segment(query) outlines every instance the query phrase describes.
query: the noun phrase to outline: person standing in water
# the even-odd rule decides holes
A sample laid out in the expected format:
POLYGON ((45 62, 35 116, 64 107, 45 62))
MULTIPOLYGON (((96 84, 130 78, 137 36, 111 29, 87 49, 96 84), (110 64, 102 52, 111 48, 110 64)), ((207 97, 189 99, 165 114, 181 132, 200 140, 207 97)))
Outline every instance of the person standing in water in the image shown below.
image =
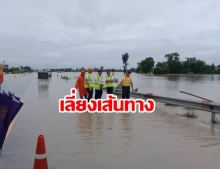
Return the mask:
POLYGON ((105 85, 107 92, 107 94, 113 94, 113 88, 114 86, 113 79, 114 75, 113 77, 113 73, 112 71, 112 75, 110 71, 107 71, 106 82, 105 80, 105 85))
POLYGON ((133 86, 132 77, 130 75, 130 71, 126 71, 126 72, 120 84, 120 88, 122 89, 122 99, 129 99, 130 97, 130 87, 132 87, 132 93, 133 91, 133 86))
POLYGON ((86 100, 87 98, 87 94, 88 94, 86 89, 84 87, 85 71, 85 70, 82 69, 81 72, 80 76, 78 76, 75 86, 76 89, 78 89, 80 97, 80 99, 83 99, 83 96, 86 100))
POLYGON ((102 75, 102 70, 100 69, 99 68, 97 76, 95 76, 94 81, 95 96, 95 99, 101 99, 102 98, 103 90, 103 85, 104 87, 103 81, 104 83, 102 75))
POLYGON ((93 69, 94 68, 90 67, 89 66, 88 71, 85 75, 84 89, 85 87, 88 93, 88 97, 87 98, 89 103, 90 100, 93 96, 93 85, 94 83, 92 74, 93 70, 93 69))

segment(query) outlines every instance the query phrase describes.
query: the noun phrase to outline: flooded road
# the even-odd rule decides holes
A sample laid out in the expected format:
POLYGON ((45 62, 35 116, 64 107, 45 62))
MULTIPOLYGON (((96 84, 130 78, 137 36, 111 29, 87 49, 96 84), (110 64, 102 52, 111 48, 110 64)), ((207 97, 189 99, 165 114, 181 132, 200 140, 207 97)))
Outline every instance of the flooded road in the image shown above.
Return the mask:
MULTIPOLYGON (((149 168, 154 169, 183 169, 187 168, 200 169, 204 168, 215 169, 220 167, 219 157, 220 153, 220 129, 218 125, 211 125, 210 120, 212 115, 208 112, 194 111, 199 115, 198 119, 188 119, 174 114, 188 111, 180 107, 169 107, 158 103, 155 112, 151 114, 141 114, 137 113, 131 114, 103 114, 91 113, 61 114, 58 111, 58 99, 62 98, 69 93, 71 88, 75 85, 75 77, 80 73, 53 73, 48 85, 44 82, 37 84, 37 74, 35 73, 8 80, 2 85, 2 89, 13 92, 18 96, 22 98, 24 105, 17 117, 13 127, 5 143, 0 161, 0 169, 14 169, 33 168, 36 145, 38 135, 43 134, 45 137, 49 169, 88 169, 111 169, 115 168, 126 169, 132 169, 136 168, 143 169, 149 168), (67 81, 60 78, 61 74, 73 78, 67 81)), ((190 96, 178 92, 183 90, 220 103, 220 75, 180 75, 156 76, 136 74, 132 74, 134 82, 134 88, 139 88, 139 92, 148 93, 152 93, 163 96, 199 100, 190 96)), ((122 73, 116 73, 116 77, 122 79, 122 73)), ((102 98, 106 98, 105 91, 102 98)), ((215 116, 220 119, 219 115, 215 116)))

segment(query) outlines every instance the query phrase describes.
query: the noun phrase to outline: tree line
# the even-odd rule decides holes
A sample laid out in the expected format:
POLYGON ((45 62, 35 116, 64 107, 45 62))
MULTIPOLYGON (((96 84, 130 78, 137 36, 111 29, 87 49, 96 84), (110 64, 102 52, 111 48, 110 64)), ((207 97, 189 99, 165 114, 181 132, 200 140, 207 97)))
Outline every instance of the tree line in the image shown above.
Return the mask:
POLYGON ((205 62, 205 61, 198 59, 195 57, 189 57, 184 60, 185 61, 180 61, 180 57, 179 53, 169 53, 171 54, 166 54, 164 57, 167 61, 159 62, 155 65, 155 61, 152 57, 148 57, 143 60, 142 61, 137 63, 137 68, 132 70, 138 73, 144 73, 163 74, 191 74, 189 73, 198 74, 220 74, 220 64, 216 65, 213 63, 210 65, 205 62))
MULTIPOLYGON (((220 74, 220 64, 216 65, 213 63, 210 65, 205 62, 205 61, 198 59, 195 57, 189 57, 187 58, 183 61, 180 60, 180 54, 176 52, 174 53, 167 54, 163 57, 167 60, 162 62, 157 62, 156 66, 153 57, 148 57, 141 61, 137 63, 137 68, 131 68, 130 71, 132 72, 143 73, 164 74, 187 74, 191 73, 196 74, 220 74)), ((107 71, 118 72, 125 72, 127 69, 129 55, 127 52, 123 54, 122 53, 123 69, 106 69, 102 66, 99 68, 94 68, 95 72, 101 69, 105 72, 107 71)), ((27 72, 31 72, 33 71, 31 67, 28 66, 12 67, 10 69, 8 65, 4 65, 4 72, 20 73, 27 72)), ((87 70, 83 67, 74 69, 70 68, 58 68, 50 69, 50 71, 55 72, 78 72, 82 70, 82 69, 87 70)), ((43 69, 44 72, 47 69, 43 69)))
MULTIPOLYGON (((78 68, 74 69, 70 68, 60 68, 50 69, 51 72, 80 72, 82 70, 88 70, 86 68, 82 67, 83 68, 78 68)), ((125 70, 121 69, 105 69, 102 67, 103 72, 111 71, 114 72, 122 72, 125 70)), ((101 68, 95 68, 97 67, 93 68, 94 73, 95 72, 99 72, 97 71, 101 68)), ((43 69, 43 71, 46 71, 46 69, 43 69)))
POLYGON ((8 65, 4 65, 4 70, 3 71, 7 73, 11 72, 12 73, 19 73, 32 72, 33 71, 31 67, 27 66, 13 67, 9 68, 9 66, 8 65))

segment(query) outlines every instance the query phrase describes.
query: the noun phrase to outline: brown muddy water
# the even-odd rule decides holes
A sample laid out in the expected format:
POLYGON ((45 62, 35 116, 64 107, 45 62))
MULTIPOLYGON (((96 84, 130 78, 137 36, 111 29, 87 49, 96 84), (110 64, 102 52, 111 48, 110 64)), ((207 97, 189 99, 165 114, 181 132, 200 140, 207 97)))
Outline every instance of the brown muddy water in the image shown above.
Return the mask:
MULTIPOLYGON (((114 114, 110 113, 96 114, 85 113, 67 114, 60 114, 58 111, 58 100, 68 94, 75 83, 75 77, 80 73, 53 73, 48 85, 45 83, 37 84, 37 74, 33 73, 8 80, 2 85, 2 89, 13 92, 18 96, 22 98, 24 105, 16 118, 14 125, 4 145, 2 155, 0 159, 0 169, 24 169, 33 168, 37 138, 42 133, 45 137, 48 164, 50 169, 132 169, 136 168, 141 169, 184 169, 188 168, 199 169, 213 169, 220 168, 219 155, 220 157, 220 129, 219 125, 214 125, 210 123, 212 113, 199 111, 194 111, 198 115, 198 119, 190 119, 181 116, 177 116, 175 113, 182 114, 188 111, 180 107, 169 107, 161 103, 157 103, 155 112, 151 114, 130 113, 126 114, 114 114), (66 75, 72 79, 67 81, 60 78, 60 75, 66 75)), ((139 92, 148 93, 152 93, 163 96, 199 100, 190 96, 178 92, 183 90, 220 103, 220 75, 180 75, 158 76, 135 74, 133 72, 132 76, 134 80, 134 88, 139 88, 139 92)), ((122 73, 116 73, 116 77, 122 79, 122 73)), ((106 97, 105 91, 102 98, 106 97)), ((220 116, 216 116, 220 121, 220 116)))

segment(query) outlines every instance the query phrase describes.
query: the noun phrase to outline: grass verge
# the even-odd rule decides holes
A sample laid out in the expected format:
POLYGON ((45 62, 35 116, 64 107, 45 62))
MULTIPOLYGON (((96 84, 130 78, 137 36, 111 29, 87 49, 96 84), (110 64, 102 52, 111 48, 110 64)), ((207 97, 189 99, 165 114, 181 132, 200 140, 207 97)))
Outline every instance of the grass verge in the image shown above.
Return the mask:
POLYGON ((193 109, 188 109, 190 110, 186 113, 182 115, 186 117, 189 118, 198 118, 198 116, 194 111, 193 109))

